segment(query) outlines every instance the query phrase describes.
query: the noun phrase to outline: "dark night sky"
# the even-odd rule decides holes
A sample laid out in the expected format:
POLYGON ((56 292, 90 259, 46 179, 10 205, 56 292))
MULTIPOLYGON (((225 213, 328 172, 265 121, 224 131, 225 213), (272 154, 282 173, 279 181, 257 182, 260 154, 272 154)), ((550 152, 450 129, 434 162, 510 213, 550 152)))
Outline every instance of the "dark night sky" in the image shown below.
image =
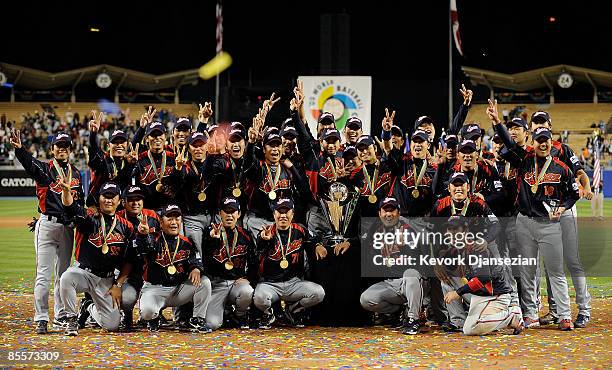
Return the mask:
MULTIPOLYGON (((250 1, 226 0, 224 4, 225 49, 233 56, 232 80, 246 79, 250 67, 255 79, 291 78, 301 73, 317 73, 319 61, 319 15, 325 13, 345 12, 351 16, 351 73, 370 75, 375 77, 412 79, 445 78, 447 71, 447 37, 448 1, 395 1, 379 0, 374 2, 340 1, 250 1)), ((192 2, 180 0, 162 3, 111 0, 107 1, 22 1, 4 5, 1 23, 2 41, 0 60, 51 71, 104 63, 158 73, 198 67, 215 55, 215 1, 209 0, 192 2), (100 27, 101 33, 89 33, 89 26, 100 27)), ((457 0, 463 41, 466 57, 461 59, 455 52, 457 64, 481 67, 506 72, 513 72, 560 63, 610 70, 612 57, 610 12, 603 7, 604 1, 517 1, 457 0), (557 22, 548 22, 552 15, 557 22)))

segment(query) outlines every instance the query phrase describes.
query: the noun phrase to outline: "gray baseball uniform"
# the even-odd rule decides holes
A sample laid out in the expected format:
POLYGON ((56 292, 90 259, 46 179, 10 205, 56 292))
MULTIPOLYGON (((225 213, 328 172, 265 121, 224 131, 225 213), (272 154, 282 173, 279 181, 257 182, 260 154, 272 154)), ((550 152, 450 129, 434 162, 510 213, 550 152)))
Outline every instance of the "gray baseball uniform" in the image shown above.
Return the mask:
POLYGON ((253 299, 255 306, 263 312, 267 312, 273 304, 281 299, 289 303, 295 303, 299 302, 299 305, 304 308, 308 308, 316 305, 323 301, 325 294, 324 289, 318 284, 308 281, 302 280, 296 277, 286 281, 274 282, 261 282, 256 286, 253 299))
POLYGON ((188 280, 183 283, 176 286, 172 286, 154 285, 146 281, 141 289, 140 306, 140 315, 143 320, 150 320, 156 318, 162 308, 179 306, 192 301, 194 304, 193 316, 204 318, 206 315, 208 300, 211 290, 211 284, 209 279, 205 276, 201 276, 201 282, 200 286, 196 287, 188 280))
POLYGON ((212 288, 211 299, 206 314, 206 320, 209 327, 213 330, 215 330, 222 326, 225 307, 229 305, 235 306, 235 312, 237 317, 243 317, 246 313, 253 300, 253 296, 254 290, 248 282, 237 284, 235 280, 216 279, 211 282, 212 288))
POLYGON ((417 270, 411 269, 407 269, 404 273, 402 278, 394 279, 389 279, 376 283, 363 292, 360 298, 361 305, 365 310, 386 314, 396 312, 406 305, 407 317, 415 319, 419 319, 419 315, 423 302, 423 279, 421 275, 417 270))

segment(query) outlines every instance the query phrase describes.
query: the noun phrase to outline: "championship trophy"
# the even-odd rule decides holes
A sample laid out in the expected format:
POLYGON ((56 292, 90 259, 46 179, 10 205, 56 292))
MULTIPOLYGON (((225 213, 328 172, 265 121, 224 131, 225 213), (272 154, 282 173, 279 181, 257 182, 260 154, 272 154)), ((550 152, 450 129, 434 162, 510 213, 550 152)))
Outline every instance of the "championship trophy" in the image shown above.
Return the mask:
POLYGON ((321 208, 330 227, 331 235, 327 234, 324 238, 332 245, 342 242, 346 240, 344 236, 350 223, 359 198, 359 192, 355 187, 354 191, 350 191, 348 187, 342 183, 335 182, 330 185, 328 194, 320 199, 321 208))

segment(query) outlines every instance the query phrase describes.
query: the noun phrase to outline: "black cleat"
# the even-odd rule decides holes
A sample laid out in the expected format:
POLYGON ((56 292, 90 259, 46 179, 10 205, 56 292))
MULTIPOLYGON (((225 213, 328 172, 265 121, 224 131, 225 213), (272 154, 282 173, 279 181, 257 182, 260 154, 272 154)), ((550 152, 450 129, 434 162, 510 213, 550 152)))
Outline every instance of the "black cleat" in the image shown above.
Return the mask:
POLYGON ((122 317, 120 325, 120 330, 123 331, 128 332, 132 330, 133 324, 133 314, 131 310, 129 311, 123 311, 122 309, 122 317))
POLYGON ((401 334, 411 335, 415 335, 419 333, 420 328, 420 324, 418 319, 408 318, 400 329, 401 334))
POLYGON ((212 331, 212 330, 207 324, 205 319, 198 317, 193 317, 189 320, 189 324, 192 332, 205 333, 205 334, 213 332, 212 331))
POLYGON ((160 321, 160 326, 165 328, 173 325, 173 323, 167 319, 166 319, 161 310, 158 317, 160 321))
POLYGON ((585 328, 590 320, 590 317, 579 313, 574 323, 574 327, 577 328, 585 328))
POLYGON ((79 325, 77 317, 67 318, 67 325, 65 331, 65 335, 70 336, 77 336, 78 334, 79 325))
POLYGON ((445 322, 441 324, 440 327, 443 331, 449 333, 458 332, 462 332, 462 329, 458 327, 458 326, 451 322, 445 322))
POLYGON ((559 324, 559 319, 556 315, 549 311, 547 314, 539 318, 539 321, 540 325, 548 325, 559 324))
POLYGON ((38 320, 40 321, 36 321, 36 326, 35 330, 36 334, 47 334, 48 332, 48 322, 44 320, 38 320))
POLYGON ((81 302, 79 310, 77 322, 79 330, 85 328, 87 321, 87 320, 90 316, 89 310, 88 309, 91 304, 93 304, 93 300, 87 299, 83 299, 81 302))
POLYGON ((52 326, 54 330, 64 330, 66 327, 68 323, 68 321, 66 317, 61 317, 63 318, 54 318, 53 322, 53 326, 52 326))
POLYGON ((148 321, 147 323, 147 327, 149 332, 159 332, 160 326, 160 321, 159 317, 148 321))
POLYGON ((272 327, 272 323, 274 323, 276 319, 274 312, 272 308, 270 308, 268 313, 263 313, 259 323, 259 329, 269 329, 272 327))

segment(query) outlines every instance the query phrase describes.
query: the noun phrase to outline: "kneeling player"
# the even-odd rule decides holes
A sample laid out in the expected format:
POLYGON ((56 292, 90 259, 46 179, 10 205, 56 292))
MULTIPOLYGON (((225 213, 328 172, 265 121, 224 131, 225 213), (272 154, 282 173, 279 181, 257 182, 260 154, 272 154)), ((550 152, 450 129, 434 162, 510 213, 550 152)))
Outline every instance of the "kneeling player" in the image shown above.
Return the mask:
MULTIPOLYGON (((419 314, 423 303, 423 276, 419 270, 415 268, 408 268, 401 272, 404 268, 400 266, 389 266, 384 273, 403 277, 392 279, 387 279, 374 284, 361 294, 360 301, 362 306, 367 310, 384 314, 396 313, 405 307, 405 314, 400 331, 404 334, 416 335, 420 328, 419 314)), ((400 222, 400 214, 399 203, 395 198, 387 197, 381 203, 381 207, 379 211, 380 224, 375 225, 369 235, 378 232, 395 234, 398 229, 402 233, 406 230, 412 230, 406 222, 400 222)), ((418 246, 413 247, 394 245, 385 245, 379 250, 375 250, 384 258, 395 258, 409 253, 415 257, 418 262, 418 246)))
POLYGON ((254 239, 250 232, 236 224, 241 215, 239 201, 234 198, 226 198, 222 200, 219 215, 221 220, 219 224, 214 223, 204 230, 204 239, 202 245, 204 256, 203 260, 206 267, 207 274, 210 278, 212 287, 211 300, 206 313, 207 324, 213 330, 222 326, 226 305, 235 306, 235 317, 240 329, 249 329, 249 323, 247 313, 252 302, 253 290, 247 277, 247 273, 251 276, 256 276, 257 268, 254 239))
POLYGON ((189 321, 189 326, 192 331, 208 333, 212 331, 206 324, 205 316, 211 290, 210 281, 206 276, 201 276, 203 269, 201 260, 191 239, 184 237, 178 233, 182 228, 181 210, 177 205, 169 204, 162 209, 160 224, 161 231, 150 235, 146 216, 142 218, 141 222, 138 227, 137 245, 145 261, 143 278, 144 284, 141 291, 140 306, 140 315, 143 320, 148 320, 148 327, 150 331, 159 331, 159 310, 166 307, 175 307, 193 301, 194 305, 193 316, 189 321))
POLYGON ((482 335, 506 328, 514 328, 514 334, 519 334, 523 328, 523 322, 520 307, 511 304, 511 294, 512 290, 503 266, 486 264, 481 265, 470 263, 470 256, 476 256, 480 259, 487 259, 493 257, 488 249, 478 252, 474 249, 474 245, 463 241, 467 239, 464 234, 469 230, 467 223, 463 216, 451 216, 447 223, 446 235, 453 235, 456 242, 441 251, 441 256, 447 257, 458 256, 464 258, 465 263, 457 265, 452 277, 440 276, 445 294, 444 300, 452 317, 464 317, 463 332, 467 335, 482 335), (466 316, 461 300, 470 305, 466 316))
POLYGON ((327 252, 324 246, 301 225, 293 223, 294 207, 292 200, 285 198, 280 198, 274 205, 274 214, 275 224, 264 227, 258 238, 257 245, 261 255, 261 280, 255 289, 254 298, 254 305, 263 312, 259 328, 268 330, 275 319, 271 306, 282 298, 287 304, 286 312, 295 326, 303 328, 306 309, 322 302, 325 295, 324 289, 318 284, 303 280, 304 272, 304 252, 314 246, 314 251, 317 259, 326 258, 327 252))

